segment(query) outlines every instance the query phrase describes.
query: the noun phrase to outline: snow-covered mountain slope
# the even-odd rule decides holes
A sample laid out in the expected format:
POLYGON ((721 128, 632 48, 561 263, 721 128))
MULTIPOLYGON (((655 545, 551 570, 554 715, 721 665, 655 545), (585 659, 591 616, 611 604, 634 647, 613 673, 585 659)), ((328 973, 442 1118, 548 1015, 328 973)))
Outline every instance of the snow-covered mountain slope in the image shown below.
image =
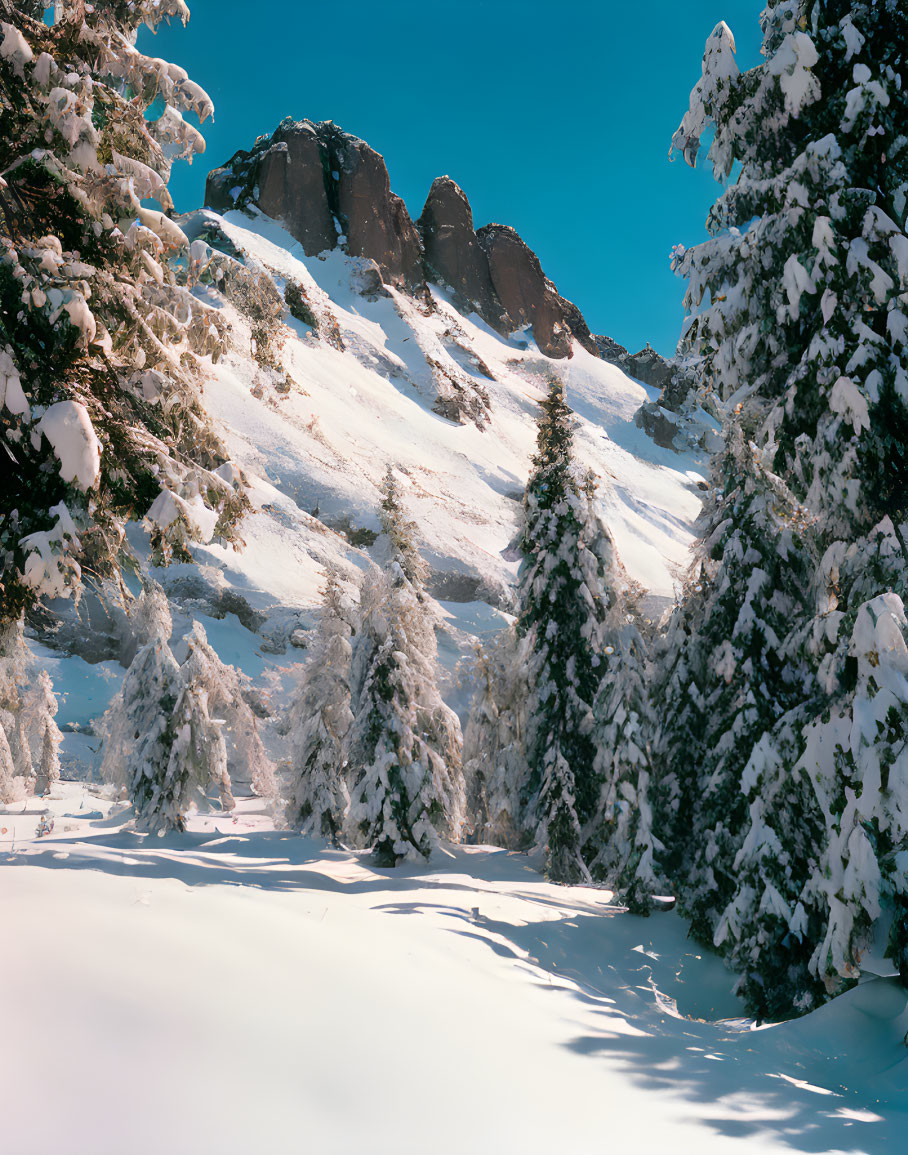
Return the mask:
POLYGON ((362 858, 274 828, 254 800, 241 801, 236 816, 195 816, 187 833, 149 840, 122 828, 130 812, 79 785, 62 783, 45 803, 57 819, 53 835, 35 841, 36 813, 2 815, 0 857, 4 873, 0 1010, 6 1049, 1 1149, 29 1155, 175 1155, 306 1152, 459 1155, 622 1155, 896 1151, 904 1125, 906 995, 893 978, 868 981, 808 1018, 755 1031, 729 990, 734 977, 687 938, 685 923, 670 913, 640 919, 611 904, 609 891, 547 884, 527 856, 481 847, 451 847, 426 866, 379 871, 362 858))
MULTIPOLYGON (((598 478, 601 511, 630 574, 660 599, 671 598, 676 573, 685 562, 703 479, 696 460, 656 447, 632 420, 638 407, 657 394, 575 344, 572 360, 542 357, 531 338, 505 340, 474 315, 464 318, 441 292, 433 288, 434 309, 385 285, 375 294, 368 262, 336 251, 311 259, 279 224, 233 211, 222 218, 204 213, 204 222, 218 226, 249 262, 271 271, 279 287, 291 280, 302 286, 317 314, 335 319, 342 350, 297 321, 287 334, 281 361, 292 384, 287 392, 280 374, 263 371, 247 353, 249 322, 219 294, 200 286, 196 292, 222 309, 234 328, 234 348, 214 367, 203 402, 234 460, 247 476, 255 511, 243 522, 244 552, 213 546, 196 551, 201 562, 213 564, 256 605, 310 606, 316 603, 323 563, 366 564, 346 539, 326 527, 377 530, 378 485, 387 464, 395 465, 424 554, 434 570, 432 589, 444 601, 484 600, 504 606, 516 563, 507 555, 534 445, 536 405, 551 373, 561 377, 577 417, 577 452, 598 478), (469 421, 461 425, 433 411, 438 377, 448 374, 488 394, 488 415, 484 429, 469 421)), ((186 228, 201 226, 198 215, 186 228)))

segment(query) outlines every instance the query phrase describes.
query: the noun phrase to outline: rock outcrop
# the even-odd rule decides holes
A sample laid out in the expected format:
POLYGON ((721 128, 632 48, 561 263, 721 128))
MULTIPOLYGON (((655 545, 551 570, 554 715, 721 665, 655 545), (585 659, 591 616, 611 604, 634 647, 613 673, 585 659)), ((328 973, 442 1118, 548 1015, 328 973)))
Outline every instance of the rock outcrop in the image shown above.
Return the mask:
POLYGON ((671 383, 676 370, 676 365, 662 356, 649 345, 635 354, 630 354, 626 348, 608 336, 598 335, 595 338, 599 356, 603 359, 618 366, 629 375, 642 382, 655 388, 663 389, 671 383))
POLYGON ((329 188, 333 188, 337 216, 344 230, 347 251, 352 255, 366 257, 376 262, 386 282, 413 292, 424 287, 421 240, 402 199, 391 192, 388 172, 383 157, 361 140, 346 133, 330 124, 318 126, 326 141, 329 166, 329 188))
POLYGON ((206 204, 221 212, 253 203, 267 215, 281 222, 311 256, 343 245, 350 254, 375 260, 385 282, 414 293, 424 287, 421 238, 401 199, 391 192, 388 173, 383 158, 365 143, 330 123, 284 120, 270 138, 260 138, 250 152, 238 152, 227 165, 210 173, 206 185, 206 204))
POLYGON ((508 331, 514 327, 493 285, 488 258, 475 231, 471 207, 465 194, 449 176, 441 176, 434 181, 417 224, 422 234, 426 277, 430 280, 451 287, 460 303, 473 308, 497 331, 508 331))
POLYGON ((302 245, 307 255, 313 255, 336 246, 337 232, 330 203, 320 140, 312 126, 304 122, 298 125, 280 126, 272 139, 274 143, 262 155, 255 178, 258 189, 257 203, 263 212, 276 219, 283 219, 291 232, 302 245))
POLYGON ((366 143, 330 122, 294 121, 287 118, 271 136, 258 139, 250 152, 239 151, 227 165, 208 174, 206 204, 220 212, 253 204, 286 227, 310 256, 341 246, 351 255, 373 260, 384 283, 414 294, 424 294, 429 281, 451 288, 461 306, 474 309, 496 332, 506 335, 529 326, 542 353, 555 358, 571 357, 573 339, 594 355, 614 360, 590 331, 579 308, 561 296, 543 270, 536 255, 512 227, 491 223, 475 231, 471 207, 465 193, 448 176, 435 179, 418 222, 413 223, 403 201, 392 192, 384 158, 366 143))
POLYGON ((560 358, 571 356, 571 336, 595 355, 599 355, 595 342, 579 310, 559 295, 555 287, 545 276, 537 256, 511 226, 490 223, 476 233, 481 246, 487 257, 493 285, 511 321, 511 330, 530 325, 537 344, 545 355, 560 358))
POLYGON ((450 286, 460 301, 471 306, 497 331, 506 334, 529 325, 541 352, 557 358, 570 357, 572 336, 597 356, 597 346, 579 309, 559 295, 554 285, 546 278, 538 258, 512 227, 492 223, 475 232, 471 207, 463 190, 448 176, 435 179, 418 223, 422 235, 426 278, 450 286))

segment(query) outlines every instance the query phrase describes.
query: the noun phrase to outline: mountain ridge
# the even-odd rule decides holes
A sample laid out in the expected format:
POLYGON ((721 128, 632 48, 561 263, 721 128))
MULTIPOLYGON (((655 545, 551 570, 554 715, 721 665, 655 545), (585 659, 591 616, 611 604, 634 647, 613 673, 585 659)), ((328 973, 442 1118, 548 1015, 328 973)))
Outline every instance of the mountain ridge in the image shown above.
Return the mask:
POLYGON ((542 353, 557 359, 570 358, 574 339, 592 355, 627 366, 643 382, 660 388, 672 378, 672 364, 648 347, 634 356, 608 337, 593 335, 579 307, 562 295, 546 275, 536 254, 512 226, 491 221, 475 230, 469 197, 449 175, 434 179, 420 216, 414 222, 402 199, 392 192, 388 170, 383 157, 363 140, 329 121, 294 120, 287 116, 270 135, 261 135, 249 150, 240 150, 225 164, 208 172, 205 204, 219 213, 253 204, 271 218, 283 223, 309 256, 340 247, 352 255, 375 260, 384 282, 422 297, 429 282, 449 287, 462 305, 469 305, 502 336, 528 328, 542 353))

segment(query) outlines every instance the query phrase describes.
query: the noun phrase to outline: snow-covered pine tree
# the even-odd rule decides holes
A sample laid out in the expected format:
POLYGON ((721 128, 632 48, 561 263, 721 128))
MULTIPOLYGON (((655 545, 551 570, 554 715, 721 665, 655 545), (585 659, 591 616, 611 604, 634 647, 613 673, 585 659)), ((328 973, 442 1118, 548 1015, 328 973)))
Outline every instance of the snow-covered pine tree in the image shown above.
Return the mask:
POLYGON ((604 672, 595 703, 597 747, 595 773, 601 784, 597 810, 592 823, 593 836, 590 841, 596 855, 589 864, 593 878, 612 887, 633 912, 645 914, 651 910, 653 895, 666 892, 660 861, 665 848, 654 829, 651 783, 655 780, 650 746, 655 726, 648 691, 647 647, 638 625, 640 588, 631 585, 614 561, 609 582, 611 606, 604 625, 604 672))
POLYGON ((603 532, 592 514, 588 479, 580 476, 573 455, 572 412, 565 402, 562 383, 553 377, 539 412, 536 453, 525 493, 519 548, 522 556, 518 585, 517 636, 525 640, 527 697, 526 760, 530 770, 524 800, 539 841, 547 841, 547 870, 552 879, 569 884, 589 879, 581 833, 595 814, 600 791, 596 775, 593 706, 604 671, 602 625, 609 605, 604 580, 604 562, 598 551, 603 532))
POLYGON ((32 660, 24 640, 24 625, 21 617, 0 624, 0 719, 4 728, 16 778, 13 789, 18 797, 24 797, 33 790, 35 781, 33 752, 30 740, 31 732, 25 710, 31 671, 32 660))
POLYGON ((376 546, 385 553, 383 569, 366 576, 361 593, 361 611, 352 660, 352 708, 354 717, 349 740, 348 768, 351 802, 348 818, 350 837, 360 846, 371 847, 378 862, 392 866, 404 858, 427 859, 439 838, 459 839, 464 821, 464 785, 461 762, 462 740, 457 716, 444 704, 437 685, 437 649, 433 616, 424 587, 425 566, 415 545, 415 527, 405 519, 393 471, 389 466, 383 483, 380 516, 383 534, 376 546))
POLYGON ((35 777, 34 764, 27 730, 21 708, 15 716, 11 716, 7 728, 16 775, 22 778, 24 793, 30 793, 35 786, 35 777))
POLYGON ((60 777, 60 764, 58 752, 62 737, 55 720, 58 709, 58 703, 53 691, 50 677, 46 670, 41 670, 24 695, 21 716, 31 749, 32 759, 36 774, 35 791, 39 796, 50 790, 60 777))
POLYGON ((227 751, 221 720, 213 717, 207 689, 181 668, 182 683, 170 723, 173 738, 166 771, 159 784, 159 796, 152 806, 156 816, 147 822, 151 829, 181 828, 191 803, 208 810, 215 791, 221 811, 231 811, 235 806, 228 769, 227 751))
POLYGON ((140 594, 130 608, 128 616, 128 625, 121 643, 120 660, 121 664, 128 667, 138 650, 150 641, 159 638, 169 642, 172 630, 172 618, 168 598, 161 585, 145 575, 140 594))
POLYGON ((268 799, 274 798, 277 789, 274 766, 266 751, 259 732, 255 714, 242 693, 250 681, 234 667, 223 662, 211 646, 201 624, 195 621, 187 638, 188 654, 181 667, 181 676, 185 683, 204 696, 209 709, 217 714, 224 725, 224 733, 227 743, 227 758, 232 777, 237 783, 248 782, 257 796, 268 799))
POLYGON ((17 775, 7 735, 7 725, 12 715, 0 712, 0 803, 5 804, 21 800, 25 796, 23 780, 17 775))
POLYGON ((470 842, 488 844, 514 849, 525 849, 531 842, 522 804, 529 776, 524 739, 526 728, 525 639, 519 639, 511 626, 492 640, 477 646, 475 657, 468 669, 472 690, 470 710, 464 734, 464 770, 466 785, 466 811, 470 842))
POLYGON ((345 743, 353 718, 350 707, 351 641, 350 610, 345 604, 337 572, 328 570, 322 612, 297 700, 292 711, 297 726, 291 733, 292 750, 290 795, 286 811, 289 824, 303 832, 334 840, 343 825, 349 800, 346 782, 345 743))
POLYGON ((138 827, 154 831, 163 831, 182 824, 182 813, 173 807, 172 793, 168 788, 168 765, 175 737, 174 709, 182 688, 178 665, 165 638, 158 636, 140 648, 126 673, 123 684, 95 728, 103 743, 101 774, 105 781, 124 788, 134 806, 138 827))
POLYGON ((215 791, 224 810, 233 808, 227 764, 227 754, 221 723, 211 715, 206 682, 188 662, 179 667, 169 646, 170 621, 158 599, 150 638, 136 653, 120 690, 96 727, 103 740, 102 776, 107 781, 124 786, 135 810, 137 828, 156 833, 182 828, 191 805, 207 806, 215 791))
POLYGON ((216 533, 228 539, 247 502, 241 490, 214 471, 227 457, 208 425, 197 394, 203 358, 222 349, 227 333, 218 312, 192 296, 168 258, 186 247, 186 236, 166 214, 173 207, 166 186, 172 159, 204 151, 204 140, 182 113, 211 114, 210 100, 179 67, 141 53, 134 46, 138 27, 189 16, 184 0, 112 0, 101 5, 69 0, 57 4, 53 28, 42 22, 43 6, 31 0, 3 0, 0 33, 0 380, 0 425, 5 465, 0 497, 0 619, 14 618, 37 597, 67 595, 78 589, 84 565, 101 578, 116 574, 125 520, 148 515, 162 540, 179 521, 167 519, 173 502, 211 511, 195 527, 196 536, 217 520, 216 533), (152 121, 143 114, 159 98, 164 114, 152 121), (142 204, 156 199, 162 212, 142 204))
MULTIPOLYGON (((739 76, 730 31, 721 24, 708 43, 703 75, 674 143, 692 164, 704 128, 716 125, 710 157, 719 178, 740 161, 741 177, 721 195, 710 216, 711 241, 675 255, 675 267, 689 279, 688 307, 699 308, 684 336, 710 384, 753 446, 753 480, 776 478, 802 509, 795 515, 811 566, 806 585, 812 592, 770 648, 801 678, 801 703, 752 745, 741 783, 750 810, 739 836, 715 843, 724 876, 736 880, 735 893, 715 931, 718 942, 746 967, 745 990, 758 1012, 809 1008, 820 991, 833 993, 852 980, 875 921, 904 911, 904 791, 899 774, 887 773, 902 758, 899 733, 908 720, 895 683, 904 620, 898 606, 877 599, 905 597, 905 520, 908 501, 908 457, 899 436, 908 426, 907 320, 903 297, 908 281, 908 242, 904 227, 908 180, 907 11, 897 0, 778 0, 762 16, 765 64, 739 76), (886 718, 877 717, 879 681, 861 678, 863 654, 869 668, 886 670, 886 718), (886 659, 873 647, 881 640, 870 622, 884 621, 886 659)), ((782 521, 792 518, 792 503, 781 502, 782 521)))
POLYGON ((711 941, 721 914, 737 887, 736 855, 744 839, 748 817, 748 792, 742 789, 742 774, 755 744, 790 708, 803 701, 810 675, 796 645, 788 641, 793 626, 810 612, 811 567, 803 512, 783 482, 762 465, 754 445, 746 441, 739 423, 728 425, 725 448, 713 467, 712 488, 699 528, 702 536, 696 552, 696 579, 680 612, 689 622, 685 637, 685 664, 698 689, 697 747, 692 748, 687 731, 673 727, 677 718, 669 716, 662 727, 659 754, 663 767, 681 786, 684 832, 674 828, 684 850, 675 872, 684 908, 698 937, 711 941))

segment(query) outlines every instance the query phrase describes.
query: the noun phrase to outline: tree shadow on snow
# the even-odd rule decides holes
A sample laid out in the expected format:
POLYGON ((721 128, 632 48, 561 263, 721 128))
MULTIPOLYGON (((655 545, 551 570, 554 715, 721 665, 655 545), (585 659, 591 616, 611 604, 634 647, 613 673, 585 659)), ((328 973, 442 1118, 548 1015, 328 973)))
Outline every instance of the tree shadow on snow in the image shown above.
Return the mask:
POLYGON ((908 1132, 908 1052, 903 1041, 908 1021, 908 995, 895 979, 870 980, 804 1018, 759 1029, 746 1019, 729 988, 735 979, 719 960, 689 941, 681 918, 660 914, 644 919, 618 911, 519 926, 473 916, 470 928, 451 928, 533 966, 540 990, 563 993, 584 1004, 587 1022, 591 1012, 598 1029, 576 1036, 565 1044, 573 1052, 621 1069, 643 1088, 701 1108, 696 1113, 704 1125, 731 1139, 761 1136, 811 1155, 833 1151, 890 1155, 908 1132))
POLYGON ((392 915, 433 917, 457 935, 473 940, 518 968, 537 990, 576 1002, 584 1030, 562 1045, 589 1061, 620 1069, 642 1087, 696 1108, 701 1124, 728 1138, 763 1137, 810 1155, 833 1151, 888 1155, 907 1131, 908 1052, 902 1041, 908 1022, 905 992, 894 979, 867 982, 805 1018, 755 1030, 731 990, 735 978, 719 959, 691 942, 683 919, 669 912, 642 919, 603 903, 601 892, 545 884, 534 859, 501 851, 459 847, 426 865, 406 863, 392 870, 375 867, 367 858, 288 831, 235 831, 225 819, 226 831, 174 833, 160 839, 94 826, 87 838, 51 838, 3 861, 4 865, 101 871, 118 877, 177 879, 189 887, 235 885, 279 892, 326 892, 389 896, 376 910, 392 915), (532 903, 540 920, 517 924, 485 916, 481 907, 500 896, 532 903), (438 902, 426 902, 426 892, 438 892, 438 902))

